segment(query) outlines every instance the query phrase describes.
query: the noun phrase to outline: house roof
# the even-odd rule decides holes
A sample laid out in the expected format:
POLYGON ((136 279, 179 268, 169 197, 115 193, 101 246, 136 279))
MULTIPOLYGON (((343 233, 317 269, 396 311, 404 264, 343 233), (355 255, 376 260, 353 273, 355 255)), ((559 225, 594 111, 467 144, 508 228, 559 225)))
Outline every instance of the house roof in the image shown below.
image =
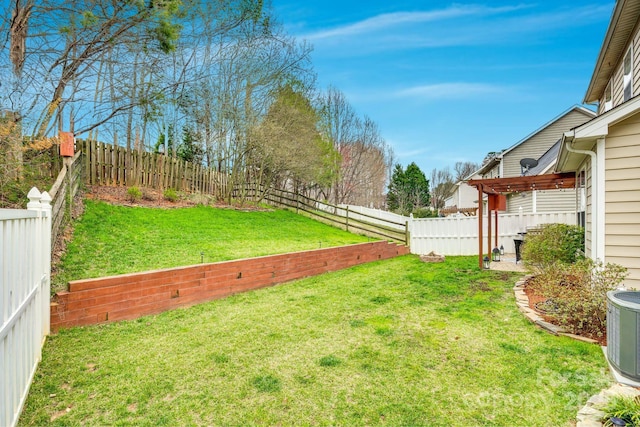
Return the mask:
POLYGON ((549 148, 538 160, 538 165, 530 169, 524 173, 525 176, 538 175, 543 174, 548 172, 555 163, 557 159, 558 153, 560 149, 562 139, 559 139, 556 143, 549 148))
POLYGON ((507 149, 503 151, 480 168, 476 173, 481 174, 485 173, 500 163, 500 159, 544 130, 573 111, 578 111, 591 118, 596 117, 596 113, 589 109, 579 105, 574 105, 528 135, 507 149))
POLYGON ((640 113, 640 96, 636 96, 601 115, 565 133, 562 140, 555 169, 556 172, 575 171, 585 156, 584 154, 571 153, 566 149, 565 142, 572 143, 573 147, 578 149, 585 150, 591 149, 595 141, 599 138, 605 137, 608 135, 610 127, 634 115, 640 113))
POLYGON ((633 33, 634 28, 640 16, 640 0, 617 0, 612 15, 600 52, 598 56, 593 74, 584 99, 584 103, 593 103, 599 100, 622 57, 633 33))

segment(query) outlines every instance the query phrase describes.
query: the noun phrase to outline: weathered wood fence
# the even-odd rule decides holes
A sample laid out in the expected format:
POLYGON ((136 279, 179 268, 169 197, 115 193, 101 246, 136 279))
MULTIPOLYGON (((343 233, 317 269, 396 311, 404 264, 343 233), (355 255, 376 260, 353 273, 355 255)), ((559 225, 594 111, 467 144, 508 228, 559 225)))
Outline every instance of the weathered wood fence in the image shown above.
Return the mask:
POLYGON ((83 162, 82 153, 78 151, 73 158, 63 160, 64 164, 54 184, 49 191, 52 201, 52 223, 51 236, 54 243, 63 229, 63 226, 70 220, 74 199, 81 186, 83 178, 83 162))
POLYGON ((171 188, 179 191, 204 193, 219 197, 227 192, 228 179, 227 175, 199 164, 189 162, 161 154, 135 150, 128 150, 124 147, 93 141, 86 140, 77 142, 77 150, 83 151, 86 174, 86 183, 92 185, 139 186, 153 188, 161 190, 171 188))
POLYGON ((254 184, 249 184, 240 188, 234 189, 234 196, 258 201, 262 200, 271 205, 295 209, 296 213, 302 213, 312 218, 346 229, 344 230, 401 243, 408 246, 410 239, 408 222, 399 222, 362 212, 353 212, 349 206, 343 207, 316 200, 297 193, 284 190, 280 190, 271 188, 267 189, 262 186, 254 184))
POLYGON ((41 351, 45 336, 49 333, 51 219, 50 196, 33 188, 29 193, 30 201, 26 210, 0 209, 0 426, 15 426, 27 396, 32 380, 41 357, 41 351))

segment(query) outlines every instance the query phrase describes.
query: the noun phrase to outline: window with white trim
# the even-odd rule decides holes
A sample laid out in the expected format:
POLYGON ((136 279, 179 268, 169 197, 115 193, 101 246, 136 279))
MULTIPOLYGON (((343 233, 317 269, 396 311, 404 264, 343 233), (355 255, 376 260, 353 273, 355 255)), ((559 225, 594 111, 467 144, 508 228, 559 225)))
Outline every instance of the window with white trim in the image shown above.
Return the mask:
POLYGON ((632 60, 632 49, 630 48, 624 58, 623 63, 623 100, 625 101, 629 100, 632 96, 633 71, 632 60))
POLYGON ((605 90, 604 97, 604 107, 603 112, 609 111, 613 106, 613 103, 612 98, 613 100, 612 91, 612 85, 611 80, 610 80, 605 90))

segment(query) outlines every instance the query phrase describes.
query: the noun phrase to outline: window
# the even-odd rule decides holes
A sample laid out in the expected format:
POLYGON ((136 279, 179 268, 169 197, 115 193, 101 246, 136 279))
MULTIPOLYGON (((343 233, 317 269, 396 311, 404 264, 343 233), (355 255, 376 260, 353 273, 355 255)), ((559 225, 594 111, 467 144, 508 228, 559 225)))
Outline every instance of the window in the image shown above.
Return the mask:
POLYGON ((605 90, 604 97, 604 108, 603 112, 605 112, 611 109, 613 105, 612 100, 612 85, 610 80, 605 90))
POLYGON ((623 100, 625 101, 629 100, 632 96, 632 83, 633 79, 632 60, 632 52, 631 48, 630 48, 624 58, 623 63, 623 100))

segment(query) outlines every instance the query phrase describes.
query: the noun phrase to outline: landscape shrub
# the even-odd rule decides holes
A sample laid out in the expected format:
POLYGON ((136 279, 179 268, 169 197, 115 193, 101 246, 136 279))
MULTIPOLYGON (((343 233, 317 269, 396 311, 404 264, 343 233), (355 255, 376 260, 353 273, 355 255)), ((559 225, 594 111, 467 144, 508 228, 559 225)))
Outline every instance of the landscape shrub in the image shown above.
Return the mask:
POLYGON ((168 189, 164 190, 163 196, 165 200, 172 202, 176 202, 178 200, 178 196, 177 191, 171 188, 166 188, 168 189))
POLYGON ((535 278, 531 285, 535 292, 548 299, 547 308, 552 308, 546 313, 558 325, 563 327, 572 333, 596 338, 602 338, 606 331, 606 292, 617 288, 626 276, 626 269, 620 265, 596 263, 589 259, 582 259, 573 264, 557 263, 549 265, 535 278))
POLYGON ((558 263, 572 264, 581 258, 584 251, 584 229, 578 226, 563 224, 544 224, 540 233, 527 236, 522 247, 522 259, 526 265, 535 269, 541 270, 548 266, 558 263))
POLYGON ((139 201, 142 197, 142 193, 140 189, 136 186, 132 186, 127 189, 127 198, 131 203, 139 201))
POLYGON ((630 427, 640 427, 640 396, 633 397, 627 396, 612 396, 602 409, 605 414, 603 418, 604 424, 605 427, 610 427, 614 425, 611 420, 611 418, 618 418, 622 420, 630 427))
POLYGON ((438 217, 438 211, 430 208, 418 208, 420 209, 415 209, 412 213, 414 218, 429 218, 438 217))

